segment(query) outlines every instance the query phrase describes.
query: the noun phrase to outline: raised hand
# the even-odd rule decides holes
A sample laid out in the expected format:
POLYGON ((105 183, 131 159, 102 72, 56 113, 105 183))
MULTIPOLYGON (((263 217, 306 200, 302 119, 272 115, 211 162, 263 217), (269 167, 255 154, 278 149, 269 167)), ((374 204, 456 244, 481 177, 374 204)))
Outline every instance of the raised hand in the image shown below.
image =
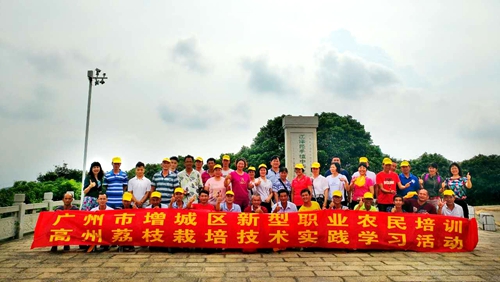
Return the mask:
POLYGON ((276 205, 276 207, 274 211, 275 213, 280 211, 281 209, 282 208, 278 205, 276 205))
POLYGON ((193 203, 196 199, 196 195, 194 195, 189 199, 189 203, 193 203))
POLYGON ((440 199, 438 203, 438 207, 441 208, 445 205, 445 203, 444 199, 440 199))
POLYGON ((90 181, 89 179, 90 183, 89 187, 92 188, 96 186, 96 183, 91 180, 90 181))
POLYGON ((471 179, 470 173, 468 171, 466 178, 467 176, 467 180, 470 181, 471 179))

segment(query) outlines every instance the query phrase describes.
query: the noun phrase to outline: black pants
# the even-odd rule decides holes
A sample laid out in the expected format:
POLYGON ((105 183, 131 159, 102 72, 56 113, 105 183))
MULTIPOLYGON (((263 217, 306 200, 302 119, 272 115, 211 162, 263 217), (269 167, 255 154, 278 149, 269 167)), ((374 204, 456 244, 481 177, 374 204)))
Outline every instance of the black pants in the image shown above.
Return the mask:
POLYGON ((464 218, 469 219, 469 215, 468 206, 467 202, 465 200, 456 198, 454 203, 462 207, 464 215, 464 218))
POLYGON ((378 207, 379 212, 388 212, 387 210, 390 206, 391 208, 395 205, 391 204, 377 204, 377 209, 378 207))

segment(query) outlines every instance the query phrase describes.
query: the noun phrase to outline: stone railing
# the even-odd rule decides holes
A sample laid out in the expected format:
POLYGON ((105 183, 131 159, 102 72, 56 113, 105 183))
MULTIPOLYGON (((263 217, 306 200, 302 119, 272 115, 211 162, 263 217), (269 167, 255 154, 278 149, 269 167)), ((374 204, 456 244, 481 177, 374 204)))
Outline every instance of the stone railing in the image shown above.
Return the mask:
MULTIPOLYGON (((21 239, 25 234, 34 232, 40 211, 51 211, 56 207, 64 203, 61 201, 53 201, 53 192, 49 192, 44 194, 44 199, 42 203, 29 204, 25 204, 25 194, 15 194, 14 199, 14 205, 7 207, 0 207, 0 240, 3 240, 11 238, 21 239)), ((79 206, 81 200, 74 200, 73 205, 79 206)))

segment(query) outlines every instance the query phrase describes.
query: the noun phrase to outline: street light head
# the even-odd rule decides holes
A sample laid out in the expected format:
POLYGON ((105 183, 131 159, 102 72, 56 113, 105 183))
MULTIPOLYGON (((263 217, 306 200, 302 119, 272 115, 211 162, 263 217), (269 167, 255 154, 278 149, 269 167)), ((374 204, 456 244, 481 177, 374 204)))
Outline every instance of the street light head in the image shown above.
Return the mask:
POLYGON ((99 85, 99 81, 97 80, 95 80, 95 86, 99 85))
POLYGON ((99 73, 102 71, 100 69, 96 68, 96 76, 99 76, 99 73))
POLYGON ((103 84, 106 82, 103 80, 101 80, 100 83, 103 84))
POLYGON ((93 77, 93 70, 88 70, 87 75, 89 79, 92 79, 93 77))

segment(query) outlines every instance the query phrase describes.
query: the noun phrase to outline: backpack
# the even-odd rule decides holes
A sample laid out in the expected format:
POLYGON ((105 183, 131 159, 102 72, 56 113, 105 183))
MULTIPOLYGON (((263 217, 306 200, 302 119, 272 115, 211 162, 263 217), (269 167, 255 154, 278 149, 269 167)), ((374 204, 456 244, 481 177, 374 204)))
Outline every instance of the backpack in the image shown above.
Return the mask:
MULTIPOLYGON (((424 181, 427 181, 429 177, 429 173, 426 173, 424 176, 424 181)), ((437 174, 437 180, 440 184, 441 182, 441 178, 439 174, 437 174)))

